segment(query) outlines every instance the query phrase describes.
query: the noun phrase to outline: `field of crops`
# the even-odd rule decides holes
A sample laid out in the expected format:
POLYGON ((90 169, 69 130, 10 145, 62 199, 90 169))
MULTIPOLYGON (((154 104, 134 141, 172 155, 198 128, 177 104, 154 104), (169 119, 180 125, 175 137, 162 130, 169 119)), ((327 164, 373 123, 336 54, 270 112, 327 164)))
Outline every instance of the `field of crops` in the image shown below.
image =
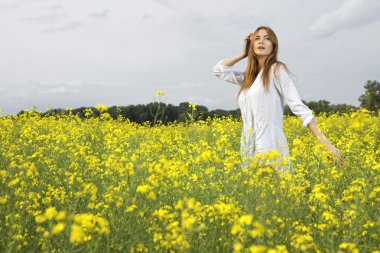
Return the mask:
POLYGON ((308 129, 303 127, 299 118, 286 116, 284 124, 291 154, 291 164, 295 174, 277 172, 273 168, 282 162, 274 150, 251 161, 249 168, 241 168, 240 149, 241 121, 228 118, 168 125, 143 126, 121 120, 111 120, 105 111, 100 118, 81 119, 74 116, 66 116, 42 118, 32 111, 17 117, 0 117, 0 252, 271 252, 379 252, 380 244, 380 115, 361 110, 347 114, 316 117, 319 126, 332 143, 339 148, 344 158, 344 165, 339 165, 329 158, 308 129))

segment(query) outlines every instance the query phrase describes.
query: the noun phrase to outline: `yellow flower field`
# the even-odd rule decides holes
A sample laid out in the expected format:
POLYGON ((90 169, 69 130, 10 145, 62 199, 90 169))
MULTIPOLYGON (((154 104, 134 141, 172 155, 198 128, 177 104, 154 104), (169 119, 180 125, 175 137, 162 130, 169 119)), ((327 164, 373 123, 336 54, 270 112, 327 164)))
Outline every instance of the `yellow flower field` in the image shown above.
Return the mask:
POLYGON ((347 114, 316 117, 319 126, 332 143, 339 148, 344 158, 344 164, 340 165, 334 160, 330 159, 314 137, 297 117, 285 117, 285 132, 289 142, 293 175, 273 170, 281 162, 276 151, 255 157, 248 168, 241 166, 240 149, 241 121, 228 118, 168 125, 142 126, 121 119, 112 121, 104 108, 101 118, 81 119, 75 116, 54 116, 43 118, 33 111, 20 116, 0 117, 0 252, 269 252, 380 252, 380 115, 363 110, 347 114))

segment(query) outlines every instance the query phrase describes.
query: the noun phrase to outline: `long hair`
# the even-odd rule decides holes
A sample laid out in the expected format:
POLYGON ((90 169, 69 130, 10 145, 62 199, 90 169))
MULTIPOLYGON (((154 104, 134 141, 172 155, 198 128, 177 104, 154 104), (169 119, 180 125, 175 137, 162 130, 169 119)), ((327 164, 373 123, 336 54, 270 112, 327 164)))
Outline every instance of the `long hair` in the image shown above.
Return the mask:
MULTIPOLYGON (((253 39, 261 29, 265 29, 268 33, 269 39, 273 45, 272 52, 268 55, 263 64, 262 69, 263 71, 261 76, 265 90, 268 92, 269 88, 270 72, 272 65, 276 63, 276 70, 281 64, 287 69, 285 64, 277 60, 278 46, 278 41, 277 37, 271 28, 264 26, 259 26, 255 31, 253 35, 253 39)), ((259 64, 258 57, 254 51, 254 41, 251 41, 249 47, 248 51, 247 64, 245 73, 244 77, 244 81, 239 91, 238 97, 242 91, 251 87, 253 83, 256 79, 261 70, 259 64)))

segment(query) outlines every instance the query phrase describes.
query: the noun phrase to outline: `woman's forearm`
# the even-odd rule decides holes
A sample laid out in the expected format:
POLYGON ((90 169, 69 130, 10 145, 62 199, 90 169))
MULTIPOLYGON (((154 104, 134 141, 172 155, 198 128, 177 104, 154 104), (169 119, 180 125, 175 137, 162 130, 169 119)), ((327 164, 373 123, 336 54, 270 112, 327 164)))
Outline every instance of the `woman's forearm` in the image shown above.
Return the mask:
POLYGON ((307 126, 309 129, 318 140, 320 144, 326 143, 326 139, 328 141, 323 132, 318 129, 318 127, 317 123, 315 119, 313 119, 307 126))
POLYGON ((246 56, 242 54, 238 54, 240 55, 237 55, 233 57, 231 57, 230 59, 224 60, 223 63, 222 61, 223 65, 231 67, 232 66, 246 57, 246 56))
POLYGON ((250 47, 251 41, 251 37, 252 37, 254 33, 251 32, 247 34, 244 40, 242 52, 240 54, 230 58, 222 62, 225 66, 231 67, 235 64, 248 56, 248 52, 250 47))
POLYGON ((323 132, 318 129, 317 123, 315 119, 313 119, 308 125, 308 127, 310 130, 318 140, 318 142, 326 147, 328 151, 333 153, 339 160, 339 162, 342 166, 343 164, 343 159, 340 153, 339 149, 338 149, 332 144, 330 142, 323 133, 323 132))

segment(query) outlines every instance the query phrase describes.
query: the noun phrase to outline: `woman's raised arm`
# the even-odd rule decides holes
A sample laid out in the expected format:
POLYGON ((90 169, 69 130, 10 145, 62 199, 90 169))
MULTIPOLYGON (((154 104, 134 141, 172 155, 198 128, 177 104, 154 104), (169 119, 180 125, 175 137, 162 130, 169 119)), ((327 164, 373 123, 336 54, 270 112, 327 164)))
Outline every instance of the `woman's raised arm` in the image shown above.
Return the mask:
POLYGON ((253 34, 254 33, 249 33, 244 39, 243 48, 241 53, 229 59, 224 60, 223 63, 226 66, 232 67, 230 66, 232 66, 241 60, 247 57, 248 56, 248 52, 251 41, 251 37, 253 34))

